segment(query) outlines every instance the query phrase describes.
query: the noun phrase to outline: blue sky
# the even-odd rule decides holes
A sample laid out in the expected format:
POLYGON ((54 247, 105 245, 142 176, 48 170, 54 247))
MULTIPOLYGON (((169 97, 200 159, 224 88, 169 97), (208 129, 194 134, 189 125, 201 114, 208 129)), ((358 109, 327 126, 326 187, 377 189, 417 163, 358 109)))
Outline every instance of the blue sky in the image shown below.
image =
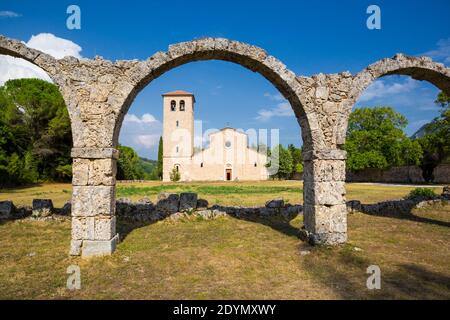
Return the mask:
MULTIPOLYGON (((375 1, 353 0, 329 1, 181 1, 42 1, 19 1, 1 0, 0 5, 0 34, 28 42, 33 35, 49 33, 59 38, 67 39, 80 47, 70 47, 74 55, 91 58, 98 54, 108 59, 145 59, 157 51, 166 50, 169 44, 206 36, 229 38, 260 46, 279 59, 297 74, 308 75, 346 71, 356 73, 371 63, 399 52, 413 55, 428 54, 438 61, 450 64, 450 0, 418 1, 375 1), (375 3, 381 8, 382 30, 371 30, 366 29, 366 8, 375 3), (81 30, 66 29, 66 9, 71 3, 81 7, 81 30)), ((172 70, 154 81, 140 93, 132 106, 121 134, 121 142, 135 147, 142 156, 155 158, 157 136, 161 132, 162 110, 161 93, 181 88, 196 94, 196 119, 203 119, 203 129, 220 128, 228 124, 238 128, 280 128, 280 142, 300 145, 299 126, 275 88, 264 78, 237 65, 219 61, 191 63, 172 70)), ((435 117, 439 112, 432 102, 439 91, 431 85, 410 80, 406 77, 388 77, 371 86, 356 106, 390 105, 409 119, 408 134, 412 133, 424 123, 435 117)), ((6 64, 0 64, 1 72, 6 68, 6 64)))

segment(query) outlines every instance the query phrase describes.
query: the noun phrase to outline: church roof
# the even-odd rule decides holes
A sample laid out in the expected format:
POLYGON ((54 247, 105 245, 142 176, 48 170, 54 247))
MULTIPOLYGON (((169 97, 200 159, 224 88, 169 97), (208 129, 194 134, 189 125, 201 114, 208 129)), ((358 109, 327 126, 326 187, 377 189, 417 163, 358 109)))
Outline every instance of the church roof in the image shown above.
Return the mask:
POLYGON ((168 92, 161 95, 164 96, 192 96, 194 98, 194 102, 195 102, 195 98, 194 94, 183 90, 174 90, 176 91, 168 92))
POLYGON ((192 96, 195 94, 186 91, 180 90, 176 90, 174 91, 162 94, 162 96, 192 96))
POLYGON ((245 135, 247 134, 241 130, 243 129, 238 129, 227 126, 228 127, 225 127, 221 129, 214 132, 212 132, 208 135, 213 135, 218 134, 226 130, 231 130, 237 133, 245 135))

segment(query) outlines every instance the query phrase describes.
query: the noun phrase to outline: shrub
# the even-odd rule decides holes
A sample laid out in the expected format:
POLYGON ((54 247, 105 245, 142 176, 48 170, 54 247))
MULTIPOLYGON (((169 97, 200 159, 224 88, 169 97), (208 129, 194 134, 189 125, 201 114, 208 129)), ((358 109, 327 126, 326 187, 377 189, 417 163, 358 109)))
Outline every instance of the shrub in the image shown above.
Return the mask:
POLYGON ((432 189, 428 188, 415 188, 415 189, 411 191, 407 197, 408 198, 421 197, 428 198, 432 198, 437 196, 437 195, 432 189))
POLYGON ((170 180, 174 182, 175 182, 179 181, 181 177, 179 172, 175 166, 170 173, 170 180))

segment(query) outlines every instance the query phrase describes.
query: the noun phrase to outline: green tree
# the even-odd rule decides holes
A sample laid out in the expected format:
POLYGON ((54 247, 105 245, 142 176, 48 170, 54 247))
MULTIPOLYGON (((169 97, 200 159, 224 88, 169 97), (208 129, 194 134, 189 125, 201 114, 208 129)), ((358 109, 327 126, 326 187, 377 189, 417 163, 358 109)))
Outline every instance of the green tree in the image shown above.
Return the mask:
POLYGON ((290 153, 292 158, 293 164, 292 168, 293 168, 292 172, 291 173, 291 177, 294 173, 299 172, 299 173, 303 172, 303 163, 302 152, 302 148, 296 148, 293 144, 289 144, 288 146, 288 150, 290 153))
POLYGON ((407 119, 399 113, 394 111, 391 107, 376 107, 374 108, 360 108, 355 110, 350 116, 347 135, 347 140, 345 147, 348 153, 347 168, 352 171, 362 170, 368 168, 386 169, 393 166, 410 165, 419 165, 424 153, 420 145, 417 141, 412 141, 407 137, 403 131, 407 124, 407 119))
POLYGON ((172 182, 176 182, 180 180, 181 178, 180 174, 176 167, 174 167, 169 174, 170 178, 170 179, 172 182))
POLYGON ((285 179, 289 178, 292 172, 293 168, 293 160, 291 154, 288 149, 286 149, 280 144, 274 148, 271 153, 269 165, 274 166, 278 163, 278 168, 277 172, 272 175, 271 178, 285 179))
POLYGON ((140 159, 138 155, 135 150, 130 147, 124 146, 119 146, 119 154, 117 174, 117 178, 120 180, 140 180, 145 178, 144 170, 142 168, 140 159))
POLYGON ((72 144, 72 139, 69 115, 63 99, 56 86, 43 80, 33 79, 18 79, 7 81, 0 89, 0 172, 1 184, 14 184, 53 180, 68 180, 72 176, 67 169, 63 175, 57 168, 65 167, 71 163, 70 151, 72 144), (20 163, 24 166, 18 172, 12 169, 20 163))
POLYGON ((450 97, 446 96, 442 91, 434 102, 441 107, 440 116, 435 119, 423 128, 424 134, 423 136, 417 139, 424 151, 424 156, 420 165, 422 169, 424 178, 427 181, 431 181, 434 179, 433 174, 434 168, 444 160, 448 158, 450 154, 450 97))
POLYGON ((159 142, 158 149, 158 156, 157 171, 157 175, 160 181, 161 179, 162 181, 163 171, 163 139, 161 135, 159 142))

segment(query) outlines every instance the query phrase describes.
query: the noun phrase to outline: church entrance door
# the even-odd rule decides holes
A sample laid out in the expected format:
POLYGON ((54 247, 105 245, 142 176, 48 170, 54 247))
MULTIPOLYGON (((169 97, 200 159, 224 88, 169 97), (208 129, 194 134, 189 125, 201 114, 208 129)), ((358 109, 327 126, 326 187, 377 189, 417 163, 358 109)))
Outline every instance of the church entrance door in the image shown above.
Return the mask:
POLYGON ((232 169, 226 169, 226 181, 231 181, 232 179, 232 169))

